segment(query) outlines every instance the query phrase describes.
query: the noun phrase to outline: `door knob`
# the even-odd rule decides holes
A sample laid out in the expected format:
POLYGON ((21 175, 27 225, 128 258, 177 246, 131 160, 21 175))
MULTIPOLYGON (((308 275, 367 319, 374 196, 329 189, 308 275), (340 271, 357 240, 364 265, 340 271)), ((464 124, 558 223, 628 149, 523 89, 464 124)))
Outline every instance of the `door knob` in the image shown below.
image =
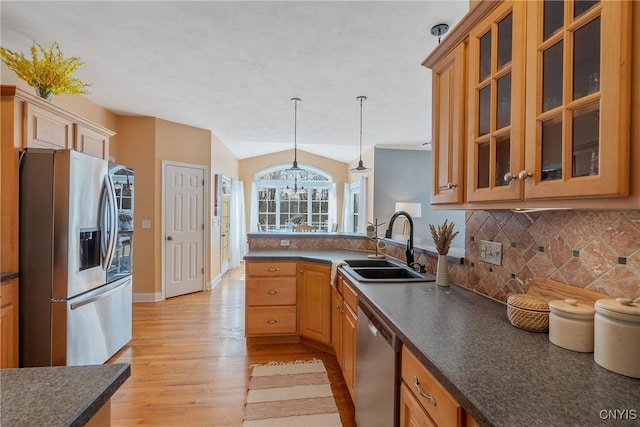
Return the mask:
POLYGON ((168 241, 172 241, 173 239, 173 237, 172 236, 168 236, 167 239, 168 241))

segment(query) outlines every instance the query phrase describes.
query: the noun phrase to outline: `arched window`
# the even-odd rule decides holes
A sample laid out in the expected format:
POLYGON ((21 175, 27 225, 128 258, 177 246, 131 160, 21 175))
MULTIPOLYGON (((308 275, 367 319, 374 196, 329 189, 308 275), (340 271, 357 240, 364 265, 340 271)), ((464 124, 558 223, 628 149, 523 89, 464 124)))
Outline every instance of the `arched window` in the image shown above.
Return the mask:
POLYGON ((261 231, 286 230, 292 230, 295 225, 305 224, 317 227, 318 230, 328 231, 330 227, 330 203, 334 203, 335 197, 332 197, 333 185, 333 177, 320 169, 301 165, 303 171, 295 173, 288 171, 289 165, 280 165, 258 172, 255 177, 257 190, 258 221, 261 231))

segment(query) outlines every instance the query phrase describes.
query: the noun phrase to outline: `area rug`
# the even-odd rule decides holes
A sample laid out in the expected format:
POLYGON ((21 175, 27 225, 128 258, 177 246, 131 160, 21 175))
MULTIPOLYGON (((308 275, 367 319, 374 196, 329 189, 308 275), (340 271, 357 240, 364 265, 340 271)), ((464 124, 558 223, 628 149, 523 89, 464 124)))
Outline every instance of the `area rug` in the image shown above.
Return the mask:
POLYGON ((285 363, 274 362, 264 365, 254 366, 250 380, 243 427, 291 427, 295 426, 314 427, 325 427, 342 426, 325 367, 322 360, 311 360, 285 363))

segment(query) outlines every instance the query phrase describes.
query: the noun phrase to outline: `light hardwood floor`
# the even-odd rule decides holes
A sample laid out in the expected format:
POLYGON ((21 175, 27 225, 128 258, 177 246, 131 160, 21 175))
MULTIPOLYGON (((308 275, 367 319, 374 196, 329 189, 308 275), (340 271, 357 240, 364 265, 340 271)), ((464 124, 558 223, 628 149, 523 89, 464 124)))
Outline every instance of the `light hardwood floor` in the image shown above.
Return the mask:
POLYGON ((332 355, 302 344, 263 345, 247 344, 244 335, 244 267, 229 272, 213 290, 172 298, 156 303, 138 303, 133 305, 133 337, 131 342, 110 359, 108 363, 131 363, 131 376, 112 398, 112 426, 152 425, 161 426, 241 426, 244 414, 244 405, 251 364, 260 364, 272 361, 288 361, 318 358, 324 361, 344 427, 355 426, 354 409, 336 359, 332 355))

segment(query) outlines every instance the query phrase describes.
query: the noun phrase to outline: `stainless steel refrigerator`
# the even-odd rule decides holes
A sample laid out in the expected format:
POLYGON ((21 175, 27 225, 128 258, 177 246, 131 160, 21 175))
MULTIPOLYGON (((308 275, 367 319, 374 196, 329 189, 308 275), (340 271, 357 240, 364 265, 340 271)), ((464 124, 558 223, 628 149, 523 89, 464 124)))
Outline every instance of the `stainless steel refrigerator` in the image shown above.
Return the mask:
MULTIPOLYGON (((82 365, 103 363, 131 340, 132 298, 131 272, 133 248, 132 228, 126 232, 126 242, 119 230, 120 216, 116 190, 107 161, 70 150, 27 149, 21 157, 20 172, 20 366, 82 365), (123 249, 126 244, 128 248, 126 263, 123 249), (118 257, 122 258, 117 265, 113 260, 118 257)), ((133 218, 132 204, 128 214, 133 218)))

